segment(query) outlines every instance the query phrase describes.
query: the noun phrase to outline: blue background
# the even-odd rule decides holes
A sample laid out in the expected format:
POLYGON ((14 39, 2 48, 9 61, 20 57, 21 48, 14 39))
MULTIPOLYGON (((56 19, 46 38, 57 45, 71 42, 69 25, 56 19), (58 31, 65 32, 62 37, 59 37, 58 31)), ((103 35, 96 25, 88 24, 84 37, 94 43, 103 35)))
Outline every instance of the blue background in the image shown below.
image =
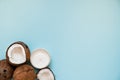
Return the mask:
POLYGON ((49 51, 52 58, 51 67, 56 76, 56 80, 120 80, 120 0, 0 0, 0 59, 4 59, 5 57, 5 53, 8 46, 12 43, 16 41, 22 41, 26 43, 30 48, 31 52, 36 49, 39 48, 45 48, 49 51))

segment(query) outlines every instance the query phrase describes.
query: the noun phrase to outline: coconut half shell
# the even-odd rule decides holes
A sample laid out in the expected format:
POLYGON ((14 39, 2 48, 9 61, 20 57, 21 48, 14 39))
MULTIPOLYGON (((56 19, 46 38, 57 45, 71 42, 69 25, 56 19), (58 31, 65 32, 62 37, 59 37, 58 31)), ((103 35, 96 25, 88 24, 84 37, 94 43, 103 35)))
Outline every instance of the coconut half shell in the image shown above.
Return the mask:
POLYGON ((50 63, 50 59, 51 61, 49 53, 44 49, 38 49, 34 51, 33 51, 31 55, 30 60, 31 63, 35 68, 40 69, 47 67, 50 63))
POLYGON ((17 66, 25 63, 30 60, 30 51, 28 47, 24 42, 18 41, 19 42, 15 42, 9 46, 6 52, 6 58, 9 63, 14 66, 17 66))
POLYGON ((43 68, 45 69, 42 69, 38 72, 37 77, 38 80, 55 80, 55 77, 52 71, 48 68, 43 68))

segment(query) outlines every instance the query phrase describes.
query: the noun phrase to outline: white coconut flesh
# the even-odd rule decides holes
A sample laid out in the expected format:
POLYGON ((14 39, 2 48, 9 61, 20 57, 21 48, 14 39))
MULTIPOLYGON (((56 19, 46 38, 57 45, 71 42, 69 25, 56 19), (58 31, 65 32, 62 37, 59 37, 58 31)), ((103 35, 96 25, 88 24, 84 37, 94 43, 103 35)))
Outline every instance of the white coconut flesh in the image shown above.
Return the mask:
POLYGON ((11 63, 17 64, 21 64, 25 62, 26 60, 26 56, 25 51, 23 46, 19 44, 14 44, 11 46, 10 47, 8 50, 8 54, 9 60, 11 63))
POLYGON ((50 71, 52 70, 47 69, 43 69, 39 71, 37 75, 37 79, 42 80, 54 80, 54 76, 52 72, 50 71))
POLYGON ((36 68, 40 69, 44 68, 48 66, 50 62, 50 56, 46 50, 44 49, 38 49, 34 51, 33 51, 31 55, 30 60, 31 64, 36 68))

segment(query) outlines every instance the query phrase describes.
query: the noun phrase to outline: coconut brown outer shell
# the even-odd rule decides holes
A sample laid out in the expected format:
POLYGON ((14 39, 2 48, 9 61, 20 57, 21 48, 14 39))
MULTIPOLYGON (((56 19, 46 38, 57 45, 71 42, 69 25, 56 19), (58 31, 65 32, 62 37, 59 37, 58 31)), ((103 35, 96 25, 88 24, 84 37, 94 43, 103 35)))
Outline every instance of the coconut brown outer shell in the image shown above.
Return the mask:
POLYGON ((13 75, 13 80, 35 80, 36 78, 36 74, 33 67, 29 65, 25 64, 26 65, 22 65, 16 68, 13 75))
POLYGON ((8 47, 6 53, 6 59, 10 65, 11 64, 13 66, 17 66, 22 65, 20 64, 15 64, 9 61, 8 52, 9 48, 13 45, 15 44, 19 44, 22 45, 25 51, 26 55, 26 61, 23 63, 22 64, 23 64, 30 60, 30 52, 29 48, 24 42, 18 41, 19 42, 15 42, 8 47))
POLYGON ((1 60, 0 63, 0 80, 11 80, 13 73, 13 67, 12 66, 8 64, 6 60, 1 60))

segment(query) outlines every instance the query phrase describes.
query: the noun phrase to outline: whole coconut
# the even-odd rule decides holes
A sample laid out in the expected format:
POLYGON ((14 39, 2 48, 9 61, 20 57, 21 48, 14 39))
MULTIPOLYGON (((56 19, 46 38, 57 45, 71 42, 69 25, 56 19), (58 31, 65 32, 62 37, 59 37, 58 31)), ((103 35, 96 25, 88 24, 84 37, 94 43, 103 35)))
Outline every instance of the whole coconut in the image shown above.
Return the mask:
POLYGON ((0 60, 0 80, 10 80, 12 77, 13 73, 13 69, 11 65, 10 66, 6 60, 0 60))
POLYGON ((16 80, 35 80, 36 78, 36 74, 33 67, 29 65, 25 64, 23 65, 22 65, 16 68, 13 75, 13 79, 16 80))

